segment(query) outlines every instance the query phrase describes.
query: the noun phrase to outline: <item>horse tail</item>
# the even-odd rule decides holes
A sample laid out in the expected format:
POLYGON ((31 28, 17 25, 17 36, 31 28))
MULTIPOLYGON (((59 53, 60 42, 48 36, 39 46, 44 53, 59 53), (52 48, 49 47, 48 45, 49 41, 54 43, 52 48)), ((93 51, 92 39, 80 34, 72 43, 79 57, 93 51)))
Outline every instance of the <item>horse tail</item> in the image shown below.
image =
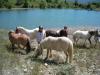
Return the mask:
POLYGON ((70 43, 69 45, 68 52, 69 58, 68 56, 69 60, 69 63, 72 63, 73 57, 73 51, 74 53, 73 48, 73 43, 70 43))
POLYGON ((29 38, 28 40, 27 38, 27 44, 26 45, 27 49, 26 52, 29 53, 31 49, 30 42, 29 38))

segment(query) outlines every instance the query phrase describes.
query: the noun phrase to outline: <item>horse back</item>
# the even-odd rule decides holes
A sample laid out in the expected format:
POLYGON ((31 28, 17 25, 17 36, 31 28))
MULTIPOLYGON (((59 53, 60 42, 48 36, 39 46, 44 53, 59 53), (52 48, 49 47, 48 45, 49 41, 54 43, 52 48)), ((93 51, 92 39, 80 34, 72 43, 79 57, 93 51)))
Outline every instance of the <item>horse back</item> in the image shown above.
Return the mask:
POLYGON ((55 37, 59 37, 59 33, 55 32, 57 31, 51 30, 47 30, 46 33, 46 37, 51 36, 55 37))

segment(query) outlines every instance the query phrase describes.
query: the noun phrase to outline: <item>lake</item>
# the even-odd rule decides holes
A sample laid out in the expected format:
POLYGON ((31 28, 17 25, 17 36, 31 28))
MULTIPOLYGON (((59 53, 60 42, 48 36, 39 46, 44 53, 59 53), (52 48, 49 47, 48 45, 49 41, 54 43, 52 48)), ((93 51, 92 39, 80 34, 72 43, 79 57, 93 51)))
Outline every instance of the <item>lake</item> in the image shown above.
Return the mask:
POLYGON ((16 26, 24 26, 24 27, 32 29, 39 26, 40 25, 44 26, 46 28, 63 28, 64 25, 67 25, 69 27, 80 27, 78 28, 83 27, 100 27, 100 11, 94 11, 82 10, 66 9, 15 9, 11 10, 0 10, 0 28, 3 29, 9 29, 16 28, 16 26))

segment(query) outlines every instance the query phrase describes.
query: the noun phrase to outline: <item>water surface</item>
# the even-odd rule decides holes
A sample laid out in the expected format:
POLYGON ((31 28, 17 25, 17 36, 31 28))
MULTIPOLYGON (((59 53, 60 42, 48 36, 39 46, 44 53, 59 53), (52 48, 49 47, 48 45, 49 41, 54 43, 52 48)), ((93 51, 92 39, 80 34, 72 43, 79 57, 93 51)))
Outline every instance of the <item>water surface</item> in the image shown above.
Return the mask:
POLYGON ((23 26, 31 29, 40 25, 44 26, 46 28, 61 28, 65 25, 69 26, 70 27, 100 27, 100 13, 99 11, 95 11, 81 10, 65 9, 21 9, 19 10, 0 10, 0 28, 7 29, 16 28, 16 26, 23 26))

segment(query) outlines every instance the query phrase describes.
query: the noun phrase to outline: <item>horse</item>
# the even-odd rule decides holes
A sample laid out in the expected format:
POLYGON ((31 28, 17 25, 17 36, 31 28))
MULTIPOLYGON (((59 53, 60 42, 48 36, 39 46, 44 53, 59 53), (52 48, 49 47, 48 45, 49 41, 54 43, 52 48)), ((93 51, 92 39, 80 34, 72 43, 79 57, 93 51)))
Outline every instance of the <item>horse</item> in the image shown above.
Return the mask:
POLYGON ((22 33, 27 35, 31 38, 29 39, 35 39, 36 38, 36 34, 39 29, 40 28, 37 28, 30 30, 23 27, 16 27, 16 31, 19 31, 17 32, 22 33))
POLYGON ((58 32, 53 30, 46 30, 46 37, 51 36, 55 37, 59 37, 60 36, 58 32))
POLYGON ((9 39, 12 45, 12 50, 14 51, 15 44, 16 46, 17 44, 19 48, 20 46, 21 45, 22 45, 27 48, 26 51, 27 53, 30 52, 31 48, 30 43, 30 38, 25 34, 20 33, 16 33, 13 31, 9 31, 8 35, 9 37, 9 39))
POLYGON ((72 63, 73 55, 73 42, 67 37, 54 37, 51 36, 47 37, 41 41, 39 46, 37 50, 36 49, 36 53, 35 57, 37 57, 42 54, 43 50, 43 49, 47 49, 47 54, 45 60, 47 60, 51 51, 53 50, 60 51, 64 51, 64 52, 66 56, 66 62, 67 60, 67 56, 68 58, 68 63, 72 63))
POLYGON ((52 30, 46 30, 46 37, 51 36, 56 37, 60 37, 64 36, 67 37, 68 35, 68 31, 66 31, 63 29, 61 30, 56 30, 58 31, 52 30))
POLYGON ((68 35, 68 31, 64 29, 60 30, 59 33, 60 37, 64 36, 67 37, 68 35))
POLYGON ((95 31, 84 31, 78 30, 74 32, 73 35, 74 44, 78 44, 77 43, 79 39, 84 39, 85 41, 84 42, 84 46, 87 39, 88 40, 91 46, 91 38, 94 34, 95 36, 95 31))

